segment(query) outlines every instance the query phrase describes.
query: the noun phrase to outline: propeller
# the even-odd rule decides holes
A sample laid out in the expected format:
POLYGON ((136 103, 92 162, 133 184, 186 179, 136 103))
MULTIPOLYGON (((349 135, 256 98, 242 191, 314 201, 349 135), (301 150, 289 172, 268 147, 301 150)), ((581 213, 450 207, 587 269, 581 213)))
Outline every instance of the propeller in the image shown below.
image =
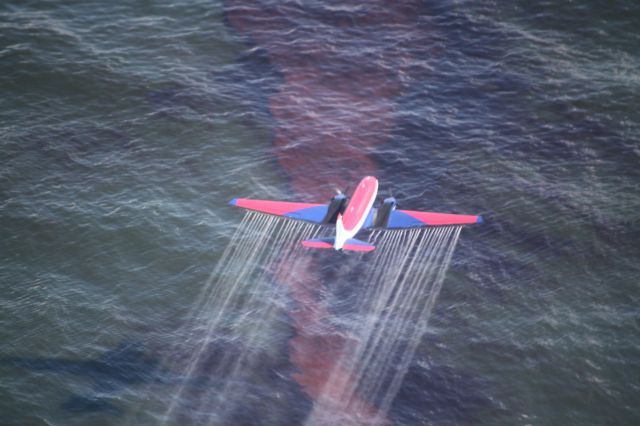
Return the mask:
POLYGON ((392 187, 388 187, 387 191, 388 195, 388 196, 383 199, 383 202, 390 198, 392 198, 395 202, 397 207, 397 200, 394 195, 392 187))
POLYGON ((334 189, 337 195, 346 195, 347 193, 351 193, 352 185, 348 185, 344 191, 343 192, 340 188, 336 187, 334 189))

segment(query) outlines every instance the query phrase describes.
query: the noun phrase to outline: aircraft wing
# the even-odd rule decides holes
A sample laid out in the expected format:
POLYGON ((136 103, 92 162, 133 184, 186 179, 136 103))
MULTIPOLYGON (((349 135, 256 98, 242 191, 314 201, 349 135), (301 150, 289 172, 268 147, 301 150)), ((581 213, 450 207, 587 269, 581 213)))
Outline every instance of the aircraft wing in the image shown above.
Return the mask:
POLYGON ((413 211, 409 210, 393 210, 390 214, 387 226, 388 229, 394 229, 411 228, 431 226, 458 225, 481 223, 483 222, 483 216, 441 213, 413 211))
POLYGON ((229 202, 230 205, 264 213, 285 217, 292 219, 305 221, 322 224, 324 219, 327 214, 329 208, 328 204, 301 203, 295 202, 289 202, 235 198, 229 202))

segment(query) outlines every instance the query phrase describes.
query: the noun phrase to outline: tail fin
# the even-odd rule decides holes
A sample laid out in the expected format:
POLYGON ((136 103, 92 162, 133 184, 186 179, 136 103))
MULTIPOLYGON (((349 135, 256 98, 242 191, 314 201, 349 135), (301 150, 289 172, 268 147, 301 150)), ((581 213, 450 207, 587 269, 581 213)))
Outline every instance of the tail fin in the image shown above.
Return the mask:
MULTIPOLYGON (((368 252, 374 250, 375 246, 369 244, 363 241, 355 239, 348 239, 341 250, 355 251, 359 251, 368 252)), ((328 249, 334 248, 334 238, 321 238, 317 239, 314 239, 302 241, 302 245, 306 247, 328 249)))

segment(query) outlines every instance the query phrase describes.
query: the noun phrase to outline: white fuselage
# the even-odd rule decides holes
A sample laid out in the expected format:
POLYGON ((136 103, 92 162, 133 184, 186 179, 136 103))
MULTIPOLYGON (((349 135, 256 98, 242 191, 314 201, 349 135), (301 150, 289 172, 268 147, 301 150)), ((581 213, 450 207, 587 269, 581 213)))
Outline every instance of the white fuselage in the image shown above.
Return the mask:
POLYGON ((345 243, 356 235, 362 228, 370 213, 377 195, 378 183, 376 177, 368 176, 361 180, 353 194, 343 214, 339 214, 336 221, 336 235, 334 243, 334 248, 338 250, 342 249, 345 243))

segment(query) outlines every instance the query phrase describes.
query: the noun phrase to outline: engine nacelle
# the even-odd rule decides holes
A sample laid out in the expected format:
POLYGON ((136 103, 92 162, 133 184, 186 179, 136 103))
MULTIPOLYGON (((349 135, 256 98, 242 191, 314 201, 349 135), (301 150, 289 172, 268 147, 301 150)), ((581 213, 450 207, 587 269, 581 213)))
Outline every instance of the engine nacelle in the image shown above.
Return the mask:
POLYGON ((396 198, 390 197, 384 200, 382 205, 378 208, 373 222, 373 227, 378 228, 386 228, 388 224, 392 211, 396 209, 397 205, 396 198))
POLYGON ((322 221, 323 224, 332 224, 336 222, 337 216, 339 213, 343 213, 346 207, 348 199, 344 194, 337 194, 332 198, 330 203, 326 214, 322 221))

